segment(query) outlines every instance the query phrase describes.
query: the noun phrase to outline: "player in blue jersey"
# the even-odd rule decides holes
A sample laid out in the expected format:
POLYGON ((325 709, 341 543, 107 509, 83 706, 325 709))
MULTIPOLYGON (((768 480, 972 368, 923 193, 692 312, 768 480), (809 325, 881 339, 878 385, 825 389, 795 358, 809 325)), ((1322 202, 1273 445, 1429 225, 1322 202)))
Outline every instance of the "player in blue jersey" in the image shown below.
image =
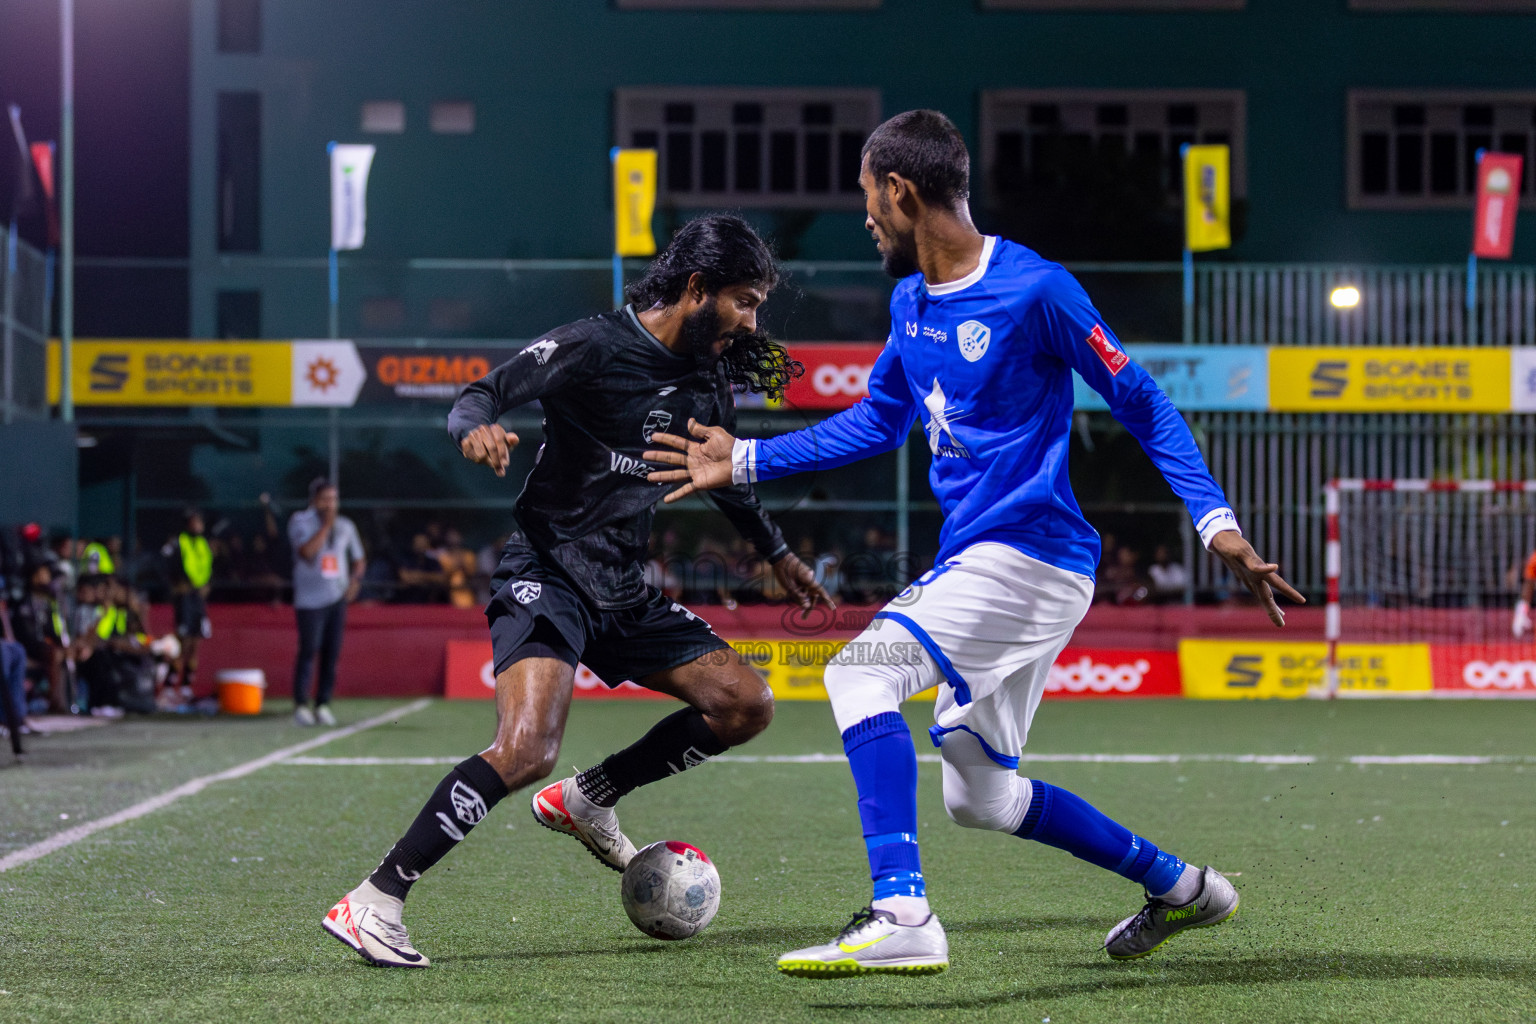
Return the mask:
POLYGON ((948 939, 928 904, 917 841, 916 754, 899 703, 940 681, 931 739, 940 748, 946 811, 961 826, 994 830, 1052 845, 1144 885, 1145 905, 1108 932, 1104 948, 1116 960, 1144 956, 1180 930, 1221 923, 1237 911, 1239 894, 1218 871, 1186 864, 1060 787, 1018 775, 1019 756, 1051 666, 1089 606, 1100 545, 1068 486, 1068 455, 1074 369, 1108 401, 1111 411, 1136 437, 1191 512, 1203 543, 1255 594, 1276 626, 1284 625, 1273 591, 1304 601, 1248 543, 1181 417, 1147 372, 1130 360, 1071 274, 1026 248, 976 231, 968 212, 969 161, 963 140, 949 120, 935 111, 908 111, 878 126, 865 145, 861 175, 871 230, 888 272, 901 279, 891 298, 892 331, 870 377, 868 399, 812 427, 766 440, 738 440, 720 428, 689 424, 690 437, 654 434, 669 450, 645 453, 647 460, 679 468, 656 471, 651 480, 683 483, 667 501, 701 490, 838 466, 899 447, 920 420, 932 452, 931 486, 945 516, 937 565, 884 608, 848 653, 828 666, 825 682, 856 783, 875 896, 832 943, 786 953, 777 963, 783 973, 820 977, 874 973, 930 973, 948 967, 948 939), (905 663, 873 664, 858 651, 922 651, 905 663))

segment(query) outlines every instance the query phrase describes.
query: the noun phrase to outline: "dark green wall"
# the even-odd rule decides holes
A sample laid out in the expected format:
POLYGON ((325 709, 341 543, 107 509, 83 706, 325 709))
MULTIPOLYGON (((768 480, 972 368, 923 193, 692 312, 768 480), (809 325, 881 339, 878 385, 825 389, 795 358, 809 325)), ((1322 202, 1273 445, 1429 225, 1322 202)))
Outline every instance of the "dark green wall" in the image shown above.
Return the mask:
MULTIPOLYGON (((877 10, 858 12, 621 12, 602 0, 264 0, 264 48, 257 57, 215 53, 213 3, 194 4, 192 94, 193 332, 213 333, 213 292, 219 287, 257 287, 263 290, 263 333, 272 336, 313 333, 324 325, 324 277, 314 265, 274 268, 241 256, 219 263, 214 248, 214 103, 220 89, 259 89, 263 95, 263 258, 320 258, 327 245, 326 141, 371 141, 380 148, 371 185, 367 260, 401 260, 413 257, 603 257, 609 246, 608 164, 613 89, 621 86, 678 84, 878 87, 887 114, 918 105, 938 107, 954 118, 975 145, 979 91, 992 88, 1220 88, 1245 90, 1249 216, 1246 237, 1226 256, 1246 260, 1455 262, 1467 251, 1467 212, 1356 212, 1345 209, 1345 95, 1350 88, 1536 88, 1536 15, 1367 14, 1347 10, 1345 0, 1250 0, 1244 11, 1167 14, 986 12, 969 0, 888 0, 877 10), (406 134, 364 136, 357 130, 360 104, 369 99, 403 99, 409 116, 406 134), (477 105, 477 130, 467 137, 430 134, 427 107, 438 99, 470 99, 477 105)), ((821 214, 804 237, 802 256, 825 259, 869 259, 873 254, 857 213, 821 214)), ((385 268, 355 274, 348 291, 435 290, 441 286, 385 268)), ((1515 258, 1536 262, 1536 238, 1525 228, 1515 258)))

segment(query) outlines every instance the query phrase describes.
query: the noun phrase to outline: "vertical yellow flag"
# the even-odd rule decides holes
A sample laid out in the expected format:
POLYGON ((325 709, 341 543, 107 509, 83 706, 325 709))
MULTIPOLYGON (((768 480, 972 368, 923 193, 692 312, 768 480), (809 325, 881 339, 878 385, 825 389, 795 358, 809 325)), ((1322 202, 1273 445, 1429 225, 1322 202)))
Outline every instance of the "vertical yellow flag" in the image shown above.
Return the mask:
POLYGON ((1186 147, 1184 154, 1184 188, 1186 217, 1186 248, 1194 253, 1227 248, 1231 245, 1230 228, 1230 154, 1227 145, 1200 145, 1186 147))
POLYGON ((630 149, 614 148, 611 154, 613 170, 615 222, 615 253, 619 256, 648 256, 656 254, 656 245, 652 230, 652 218, 655 206, 657 183, 657 152, 651 149, 630 149))

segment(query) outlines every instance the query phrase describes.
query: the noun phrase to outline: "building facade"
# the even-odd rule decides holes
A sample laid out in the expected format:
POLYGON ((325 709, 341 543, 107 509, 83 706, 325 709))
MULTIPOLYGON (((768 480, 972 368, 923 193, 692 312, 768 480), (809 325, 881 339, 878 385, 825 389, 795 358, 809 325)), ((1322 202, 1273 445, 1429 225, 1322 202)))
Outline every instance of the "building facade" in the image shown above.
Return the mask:
MULTIPOLYGON (((945 110, 966 134, 973 152, 973 205, 980 221, 1061 259, 1177 259, 1177 151, 1182 142, 1224 141, 1233 147, 1239 239, 1223 258, 1251 261, 1458 262, 1468 250, 1471 167, 1479 147, 1526 153, 1525 198, 1531 202, 1536 89, 1526 58, 1536 40, 1536 3, 1511 0, 746 0, 378 1, 211 0, 193 5, 191 116, 191 319, 194 336, 308 336, 326 327, 327 141, 375 143, 367 244, 342 266, 341 333, 360 336, 524 336, 608 298, 602 270, 476 261, 602 260, 610 249, 609 146, 656 146, 661 156, 660 232, 699 209, 744 209, 790 256, 811 260, 871 260, 854 178, 861 139, 883 116, 918 105, 945 110)), ((1531 261, 1536 239, 1523 237, 1515 258, 1531 261)))

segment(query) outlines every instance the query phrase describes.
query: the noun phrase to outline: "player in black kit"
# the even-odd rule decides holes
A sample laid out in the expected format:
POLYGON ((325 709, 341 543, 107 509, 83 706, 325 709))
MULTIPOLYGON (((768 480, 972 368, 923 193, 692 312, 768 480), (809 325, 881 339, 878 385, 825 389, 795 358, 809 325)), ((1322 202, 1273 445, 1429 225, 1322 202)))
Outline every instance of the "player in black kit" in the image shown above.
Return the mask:
MULTIPOLYGON (((646 479, 653 468, 640 459, 654 433, 696 422, 735 430, 732 385, 778 396, 800 367, 756 325, 757 310, 778 280, 772 253, 750 227, 737 217, 712 215, 686 224, 629 293, 631 305, 550 331, 464 391, 448 417, 449 430, 464 456, 504 476, 518 438, 496 423, 506 411, 536 399, 543 403, 545 440, 515 508, 521 529, 504 548, 487 611, 495 656, 497 731, 491 747, 455 766, 372 875, 329 910, 324 928, 376 966, 426 967, 429 960, 413 948, 400 919, 410 885, 439 860, 508 793, 551 774, 562 738, 578 659, 612 687, 627 679, 684 701, 689 706, 665 718, 634 744, 577 775, 544 787, 532 799, 538 823, 578 839, 605 865, 621 871, 636 849, 619 828, 614 803, 633 789, 686 769, 758 735, 772 719, 773 698, 764 681, 706 623, 644 581, 643 570, 655 505, 668 488, 646 479)), ((833 601, 788 547, 748 484, 709 493, 801 607, 833 601)))

